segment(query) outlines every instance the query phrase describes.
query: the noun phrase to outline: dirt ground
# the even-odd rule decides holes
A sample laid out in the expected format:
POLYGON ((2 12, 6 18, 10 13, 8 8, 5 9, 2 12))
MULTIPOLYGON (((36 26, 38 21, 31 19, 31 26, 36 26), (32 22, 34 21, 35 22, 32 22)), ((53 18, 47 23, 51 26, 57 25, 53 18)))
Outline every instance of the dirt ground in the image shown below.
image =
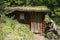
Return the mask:
POLYGON ((49 40, 43 36, 40 36, 40 34, 34 34, 34 40, 49 40))

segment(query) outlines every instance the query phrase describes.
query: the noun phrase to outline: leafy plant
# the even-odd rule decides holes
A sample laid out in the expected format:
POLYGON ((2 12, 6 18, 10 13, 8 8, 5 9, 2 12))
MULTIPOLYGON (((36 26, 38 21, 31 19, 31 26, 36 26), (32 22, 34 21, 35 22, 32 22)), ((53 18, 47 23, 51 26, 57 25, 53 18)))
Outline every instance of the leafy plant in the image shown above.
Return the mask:
POLYGON ((60 40, 60 37, 55 35, 53 32, 47 32, 49 33, 45 34, 46 37, 51 40, 60 40))

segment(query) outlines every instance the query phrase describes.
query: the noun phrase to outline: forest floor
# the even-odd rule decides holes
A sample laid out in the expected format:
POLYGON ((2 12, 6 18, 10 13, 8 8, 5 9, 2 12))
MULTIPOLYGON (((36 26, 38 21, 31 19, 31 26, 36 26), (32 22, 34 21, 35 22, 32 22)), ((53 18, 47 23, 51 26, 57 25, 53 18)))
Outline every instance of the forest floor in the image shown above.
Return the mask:
POLYGON ((43 36, 40 36, 40 34, 34 34, 34 40, 49 40, 43 36))

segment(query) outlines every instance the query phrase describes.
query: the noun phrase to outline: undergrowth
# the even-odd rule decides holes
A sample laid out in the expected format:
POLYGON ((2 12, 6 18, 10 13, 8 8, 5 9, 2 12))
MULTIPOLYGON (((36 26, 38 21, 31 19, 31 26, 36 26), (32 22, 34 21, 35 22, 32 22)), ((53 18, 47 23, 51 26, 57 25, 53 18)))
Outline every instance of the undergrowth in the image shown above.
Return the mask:
POLYGON ((1 15, 0 22, 0 34, 1 40, 33 40, 33 33, 32 33, 28 30, 29 29, 25 27, 25 25, 18 22, 17 21, 10 18, 5 17, 7 16, 1 15))

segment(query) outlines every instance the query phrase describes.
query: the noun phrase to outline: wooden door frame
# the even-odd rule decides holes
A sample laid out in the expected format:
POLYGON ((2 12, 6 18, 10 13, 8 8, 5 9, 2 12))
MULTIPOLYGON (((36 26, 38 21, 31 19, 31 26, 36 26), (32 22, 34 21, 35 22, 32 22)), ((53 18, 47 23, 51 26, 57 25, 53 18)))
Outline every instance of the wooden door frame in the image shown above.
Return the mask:
MULTIPOLYGON (((36 17, 37 16, 41 19, 37 19, 41 21, 39 21, 40 27, 40 32, 39 33, 43 31, 43 14, 42 13, 36 13, 36 17), (40 16, 37 15, 39 14, 40 16)), ((31 19, 32 21, 31 20, 31 24, 32 22, 33 21, 35 21, 31 19)), ((33 15, 30 15, 34 17, 34 13, 33 15)), ((33 30, 32 27, 31 29, 33 30)))

